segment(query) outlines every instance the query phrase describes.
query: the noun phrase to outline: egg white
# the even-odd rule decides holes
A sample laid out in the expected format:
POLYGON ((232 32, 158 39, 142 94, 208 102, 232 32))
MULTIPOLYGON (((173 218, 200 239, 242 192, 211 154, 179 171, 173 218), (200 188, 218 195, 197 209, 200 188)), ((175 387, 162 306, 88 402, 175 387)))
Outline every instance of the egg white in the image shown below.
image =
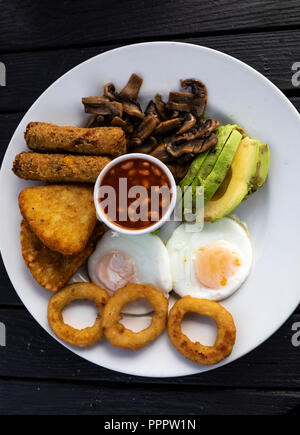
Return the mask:
POLYGON ((238 289, 246 279, 250 272, 253 259, 252 245, 247 231, 240 223, 231 218, 224 218, 212 223, 205 223, 203 230, 198 232, 187 231, 186 224, 181 224, 174 232, 167 244, 167 248, 170 260, 174 291, 179 295, 183 297, 187 295, 199 298, 203 298, 217 301, 228 297, 238 289), (199 250, 210 244, 221 240, 227 241, 235 252, 241 257, 241 264, 234 275, 228 279, 227 284, 221 288, 215 289, 208 288, 200 284, 196 277, 194 269, 194 261, 199 250))
MULTIPOLYGON (((163 292, 167 297, 172 288, 172 279, 168 253, 166 247, 157 235, 152 234, 134 235, 129 235, 121 234, 110 230, 106 232, 98 243, 94 252, 90 257, 88 261, 88 271, 91 281, 103 288, 103 284, 99 281, 97 274, 97 267, 100 259, 113 251, 119 251, 129 256, 134 262, 136 273, 134 282, 141 284, 150 284, 163 292)), ((132 314, 145 314, 152 310, 150 305, 144 301, 138 301, 129 305, 124 312, 132 314)))

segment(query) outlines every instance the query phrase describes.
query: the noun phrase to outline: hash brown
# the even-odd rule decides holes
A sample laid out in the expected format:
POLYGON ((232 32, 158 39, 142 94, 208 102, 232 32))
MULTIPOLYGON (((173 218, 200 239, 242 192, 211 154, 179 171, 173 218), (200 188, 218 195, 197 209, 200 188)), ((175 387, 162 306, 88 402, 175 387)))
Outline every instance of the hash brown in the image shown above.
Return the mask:
POLYGON ((21 232, 20 236, 21 240, 22 254, 26 265, 29 269, 33 277, 40 285, 48 290, 56 291, 63 287, 73 275, 76 271, 87 259, 93 251, 97 242, 104 232, 104 226, 99 222, 96 226, 92 235, 83 251, 72 256, 65 256, 58 252, 51 250, 45 246, 31 230, 26 221, 22 219, 21 226, 21 232))
POLYGON ((19 205, 22 216, 27 222, 30 228, 36 235, 49 249, 60 252, 65 255, 73 255, 79 253, 85 248, 88 240, 92 233, 97 221, 93 198, 93 188, 79 185, 48 185, 46 186, 34 186, 23 189, 19 195, 19 205))

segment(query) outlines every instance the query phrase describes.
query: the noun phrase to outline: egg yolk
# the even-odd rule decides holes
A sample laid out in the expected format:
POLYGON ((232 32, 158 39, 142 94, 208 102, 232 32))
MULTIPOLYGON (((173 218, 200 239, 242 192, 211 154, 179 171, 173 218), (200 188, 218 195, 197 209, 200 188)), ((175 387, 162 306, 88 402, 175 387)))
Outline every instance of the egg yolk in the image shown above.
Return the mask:
POLYGON ((224 241, 219 241, 201 248, 198 252, 194 261, 194 269, 196 277, 199 283, 205 287, 215 289, 224 287, 227 283, 229 278, 234 275, 241 264, 241 260, 238 254, 232 250, 229 244, 224 241))
POLYGON ((131 257, 124 253, 120 251, 113 251, 103 256, 99 261, 97 265, 97 275, 100 282, 108 291, 113 292, 120 288, 124 287, 128 283, 134 281, 136 271, 134 262, 131 257))

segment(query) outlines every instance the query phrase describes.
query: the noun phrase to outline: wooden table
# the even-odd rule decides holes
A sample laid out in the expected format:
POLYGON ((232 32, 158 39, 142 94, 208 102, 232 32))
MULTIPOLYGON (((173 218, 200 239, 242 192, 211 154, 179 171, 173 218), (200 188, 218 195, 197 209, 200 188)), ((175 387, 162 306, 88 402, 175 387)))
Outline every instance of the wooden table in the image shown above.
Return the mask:
MULTIPOLYGON (((157 40, 170 40, 190 42, 220 50, 244 61, 262 73, 279 87, 298 109, 300 108, 300 87, 294 87, 291 80, 293 63, 300 61, 300 5, 298 0, 279 1, 269 0, 198 1, 194 0, 116 1, 63 1, 39 2, 10 0, 0 2, 0 61, 5 63, 7 71, 7 87, 0 87, 0 152, 3 157, 10 139, 24 113, 41 93, 56 79, 71 68, 90 57, 115 47, 137 42, 157 40)), ((208 373, 172 379, 152 379, 129 376, 107 370, 84 361, 64 348, 44 331, 33 319, 15 293, 3 266, 1 266, 0 287, 0 321, 6 325, 7 347, 0 347, 0 414, 36 413, 63 414, 189 414, 193 415, 212 414, 296 414, 300 404, 300 371, 299 362, 300 348, 292 345, 292 325, 300 320, 299 308, 273 336, 258 348, 232 364, 208 373)))

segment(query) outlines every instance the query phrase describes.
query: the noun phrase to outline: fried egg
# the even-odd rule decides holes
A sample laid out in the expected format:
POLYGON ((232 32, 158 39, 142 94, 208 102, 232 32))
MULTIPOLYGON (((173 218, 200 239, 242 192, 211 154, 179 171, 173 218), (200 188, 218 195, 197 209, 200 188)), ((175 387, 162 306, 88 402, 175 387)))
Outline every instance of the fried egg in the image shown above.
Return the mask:
MULTIPOLYGON (((157 235, 152 234, 132 235, 121 234, 110 230, 106 232, 98 243, 94 252, 90 257, 88 263, 88 270, 90 278, 95 284, 107 290, 111 296, 118 289, 123 287, 128 283, 150 284, 160 290, 167 296, 172 289, 172 280, 168 253, 166 247, 157 235)), ((136 301, 129 305, 124 309, 124 313, 133 314, 144 314, 152 311, 151 305, 145 301, 136 301)))
POLYGON ((206 222, 202 231, 193 232, 190 224, 182 224, 174 231, 167 244, 167 248, 170 260, 174 291, 182 297, 189 295, 194 297, 215 300, 221 300, 229 296, 237 290, 246 279, 250 271, 253 257, 252 246, 248 233, 244 226, 236 220, 231 218, 224 218, 212 223, 206 222))

